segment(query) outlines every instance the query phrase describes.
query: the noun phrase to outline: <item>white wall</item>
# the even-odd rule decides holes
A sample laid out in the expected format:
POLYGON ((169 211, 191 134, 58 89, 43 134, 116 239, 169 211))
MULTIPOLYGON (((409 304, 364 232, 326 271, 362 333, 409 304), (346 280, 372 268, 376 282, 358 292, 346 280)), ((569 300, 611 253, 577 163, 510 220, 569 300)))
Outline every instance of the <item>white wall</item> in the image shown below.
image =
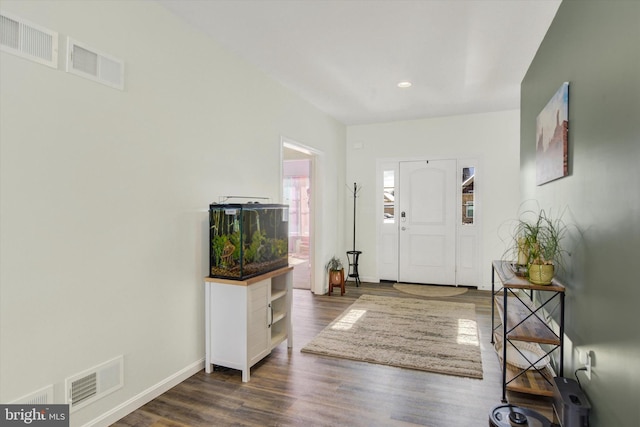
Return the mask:
POLYGON ((185 375, 201 367, 204 354, 203 299, 202 278, 208 273, 208 204, 223 195, 260 195, 278 201, 280 190, 280 137, 284 135, 321 151, 320 170, 318 223, 333 225, 318 235, 317 259, 320 264, 338 243, 344 205, 338 190, 344 181, 345 126, 326 116, 250 66, 222 50, 202 34, 191 29, 153 1, 19 1, 3 0, 1 9, 61 33, 60 68, 56 70, 4 53, 0 54, 1 113, 0 241, 0 377, 0 401, 9 402, 48 384, 54 384, 56 402, 63 402, 63 379, 121 354, 125 362, 125 388, 71 415, 73 426, 86 424, 175 375, 185 375), (119 91, 64 72, 66 35, 126 61, 125 91, 119 91))
MULTIPOLYGON (((481 235, 483 242, 480 249, 481 282, 478 286, 486 289, 490 288, 490 261, 502 257, 506 247, 498 236, 505 230, 505 222, 516 217, 519 203, 519 110, 501 112, 427 119, 358 126, 352 126, 347 129, 346 166, 346 183, 352 187, 355 181, 362 186, 357 203, 357 216, 356 247, 364 253, 360 256, 359 272, 362 279, 369 281, 378 281, 376 240, 377 236, 376 219, 377 215, 376 172, 376 162, 380 159, 457 158, 476 158, 480 161, 476 176, 476 188, 482 194, 475 212, 483 217, 481 235)), ((345 248, 351 248, 353 235, 351 229, 353 219, 352 202, 348 200, 345 212, 345 225, 347 232, 343 237, 345 248)))

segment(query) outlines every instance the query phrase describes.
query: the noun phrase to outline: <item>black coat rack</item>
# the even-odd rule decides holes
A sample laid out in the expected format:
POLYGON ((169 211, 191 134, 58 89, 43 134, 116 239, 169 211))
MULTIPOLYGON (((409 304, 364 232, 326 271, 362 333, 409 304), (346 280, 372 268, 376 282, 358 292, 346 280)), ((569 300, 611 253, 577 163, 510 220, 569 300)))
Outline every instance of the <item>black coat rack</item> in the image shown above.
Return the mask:
POLYGON ((349 264, 349 269, 347 279, 353 278, 358 287, 361 282, 359 276, 358 268, 359 256, 363 252, 356 250, 356 203, 358 194, 362 187, 358 187, 357 183, 354 182, 352 194, 353 194, 353 248, 351 251, 347 251, 347 257, 349 264))

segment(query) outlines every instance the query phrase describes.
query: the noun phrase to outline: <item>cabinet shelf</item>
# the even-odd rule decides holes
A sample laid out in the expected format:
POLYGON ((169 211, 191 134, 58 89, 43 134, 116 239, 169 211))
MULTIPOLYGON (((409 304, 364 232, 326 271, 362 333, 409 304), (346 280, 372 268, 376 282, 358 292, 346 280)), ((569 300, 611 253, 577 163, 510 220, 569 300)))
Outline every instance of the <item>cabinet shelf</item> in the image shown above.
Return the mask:
POLYGON ((515 274, 510 261, 492 261, 492 330, 491 343, 498 343, 500 361, 503 374, 503 390, 502 401, 506 402, 506 390, 545 396, 553 396, 553 379, 557 374, 549 364, 534 369, 535 360, 526 360, 530 364, 526 369, 507 363, 507 349, 511 346, 516 347, 516 342, 537 343, 547 345, 546 356, 557 355, 559 375, 563 376, 563 354, 565 286, 554 280, 551 285, 533 285, 526 279, 515 274), (559 315, 558 334, 554 331, 551 321, 546 318, 543 311, 552 301, 557 301, 560 311, 559 315), (534 292, 546 295, 539 299, 539 304, 534 298, 534 292), (496 309, 500 321, 498 325, 495 324, 496 309))
POLYGON ((287 295, 287 291, 285 288, 284 290, 277 291, 273 291, 272 290, 271 299, 272 302, 277 300, 287 295))
POLYGON ((276 347, 287 339, 287 336, 286 331, 281 331, 277 333, 272 333, 271 340, 271 349, 275 348, 276 347))
POLYGON ((282 312, 278 313, 274 313, 272 321, 272 324, 274 324, 278 322, 286 317, 286 312, 282 312))

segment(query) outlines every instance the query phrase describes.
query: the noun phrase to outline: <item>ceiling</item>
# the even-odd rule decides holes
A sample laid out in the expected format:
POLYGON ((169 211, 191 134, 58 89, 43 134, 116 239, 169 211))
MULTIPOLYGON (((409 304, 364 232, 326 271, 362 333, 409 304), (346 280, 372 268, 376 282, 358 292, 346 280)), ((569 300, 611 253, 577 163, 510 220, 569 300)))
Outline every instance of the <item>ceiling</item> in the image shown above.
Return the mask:
POLYGON ((161 4, 193 26, 209 35, 221 46, 261 69, 270 76, 318 108, 346 125, 352 125, 496 111, 519 108, 520 84, 562 0, 158 0, 161 4), (407 80, 414 84, 409 88, 399 89, 396 83, 407 80))

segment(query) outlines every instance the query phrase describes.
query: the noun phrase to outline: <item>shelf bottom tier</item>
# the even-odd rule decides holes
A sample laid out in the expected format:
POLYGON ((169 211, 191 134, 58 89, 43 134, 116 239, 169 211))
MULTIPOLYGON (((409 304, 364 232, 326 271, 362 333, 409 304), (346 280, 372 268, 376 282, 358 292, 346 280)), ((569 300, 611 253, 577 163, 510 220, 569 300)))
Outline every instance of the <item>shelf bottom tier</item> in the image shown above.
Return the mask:
MULTIPOLYGON (((556 375, 552 367, 547 365, 537 370, 532 368, 526 370, 508 363, 503 364, 501 351, 495 354, 497 354, 501 369, 506 365, 506 389, 512 391, 542 396, 553 397, 553 379, 556 375)), ((494 339, 499 344, 502 340, 500 334, 494 334, 494 339)))
POLYGON ((272 349, 276 347, 287 339, 287 336, 286 331, 282 331, 272 334, 270 348, 272 349))
POLYGON ((519 376, 521 369, 507 364, 506 372, 507 390, 518 392, 550 397, 553 397, 553 384, 552 380, 555 374, 550 366, 542 368, 539 372, 535 370, 527 370, 519 376))

